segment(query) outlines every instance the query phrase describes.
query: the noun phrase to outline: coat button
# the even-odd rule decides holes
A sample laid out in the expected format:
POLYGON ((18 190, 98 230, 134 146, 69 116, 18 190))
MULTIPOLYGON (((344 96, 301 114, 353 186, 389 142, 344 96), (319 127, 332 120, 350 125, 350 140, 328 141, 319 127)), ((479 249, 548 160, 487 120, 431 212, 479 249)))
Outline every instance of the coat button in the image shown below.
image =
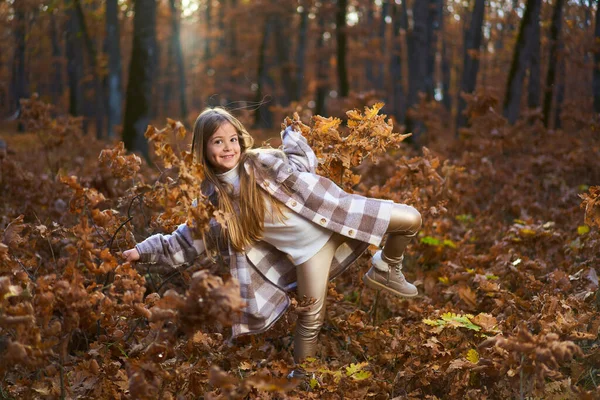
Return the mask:
POLYGON ((291 167, 288 167, 287 170, 288 173, 292 173, 292 171, 293 171, 291 167))
POLYGON ((265 187, 269 187, 269 182, 268 181, 264 181, 263 186, 265 187))
POLYGON ((320 223, 324 225, 326 222, 327 222, 325 218, 321 218, 320 223))
POLYGON ((350 236, 354 236, 354 230, 350 229, 348 232, 348 233, 350 236))
POLYGON ((293 207, 296 207, 297 206, 297 202, 296 201, 292 201, 290 205, 293 207))

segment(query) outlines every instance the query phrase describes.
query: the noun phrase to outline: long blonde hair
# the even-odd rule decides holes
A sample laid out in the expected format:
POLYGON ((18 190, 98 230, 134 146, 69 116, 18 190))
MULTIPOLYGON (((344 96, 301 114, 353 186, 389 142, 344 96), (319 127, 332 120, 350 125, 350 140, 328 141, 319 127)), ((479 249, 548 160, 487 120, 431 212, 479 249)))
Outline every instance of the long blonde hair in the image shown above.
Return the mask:
POLYGON ((256 153, 250 151, 254 144, 254 140, 239 120, 222 107, 206 108, 196 119, 193 130, 192 153, 196 162, 201 164, 206 178, 202 183, 202 192, 222 211, 230 215, 227 224, 226 234, 233 248, 237 251, 243 251, 252 243, 262 238, 266 208, 264 194, 268 195, 279 219, 283 217, 282 209, 283 205, 269 194, 262 192, 257 183, 255 173, 259 172, 262 178, 269 171, 257 170, 261 165, 256 160, 256 153), (240 175, 240 185, 239 200, 236 208, 233 201, 232 192, 229 187, 218 179, 216 172, 207 159, 206 148, 209 138, 225 123, 230 123, 237 132, 241 151, 239 163, 237 167, 240 175), (247 161, 251 162, 254 168, 249 168, 249 174, 243 166, 247 161))

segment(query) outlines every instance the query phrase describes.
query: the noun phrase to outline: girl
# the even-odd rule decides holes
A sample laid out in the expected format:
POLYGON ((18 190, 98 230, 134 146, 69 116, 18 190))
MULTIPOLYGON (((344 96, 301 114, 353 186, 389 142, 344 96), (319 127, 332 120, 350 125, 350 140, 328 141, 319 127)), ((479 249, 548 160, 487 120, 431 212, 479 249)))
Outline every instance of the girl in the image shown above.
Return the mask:
MULTIPOLYGON (((225 235, 229 249, 231 273, 240 283, 242 297, 248 304, 233 325, 233 337, 266 331, 285 311, 290 303, 287 291, 297 287, 298 297, 317 300, 298 315, 294 340, 294 359, 297 364, 307 357, 315 355, 317 339, 324 317, 328 282, 352 264, 371 244, 379 246, 384 235, 389 234, 385 246, 372 257, 372 266, 362 279, 371 288, 385 290, 397 296, 413 297, 417 295, 417 288, 405 280, 401 270, 405 247, 421 226, 421 214, 411 206, 346 193, 330 180, 315 173, 317 162, 316 156, 293 122, 281 132, 282 149, 252 149, 253 139, 239 121, 223 108, 210 108, 202 112, 195 122, 192 147, 195 162, 201 163, 206 177, 202 184, 202 192, 221 210, 230 214, 225 235)), ((175 266, 190 262, 207 249, 208 243, 215 242, 216 221, 211 221, 212 240, 203 241, 193 238, 187 225, 182 223, 171 235, 154 235, 122 254, 127 260, 142 263, 161 263, 175 266)))

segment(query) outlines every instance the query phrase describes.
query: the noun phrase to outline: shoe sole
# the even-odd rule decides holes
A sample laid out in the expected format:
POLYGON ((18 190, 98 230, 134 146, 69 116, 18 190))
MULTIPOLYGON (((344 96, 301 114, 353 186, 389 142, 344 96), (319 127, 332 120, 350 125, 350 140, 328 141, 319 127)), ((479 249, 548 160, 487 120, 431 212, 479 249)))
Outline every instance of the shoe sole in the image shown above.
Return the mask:
POLYGON ((363 281, 365 285, 373 289, 378 290, 385 290, 397 296, 409 298, 412 298, 418 296, 418 292, 414 294, 407 294, 399 292, 374 280, 370 279, 367 274, 363 275, 363 281))

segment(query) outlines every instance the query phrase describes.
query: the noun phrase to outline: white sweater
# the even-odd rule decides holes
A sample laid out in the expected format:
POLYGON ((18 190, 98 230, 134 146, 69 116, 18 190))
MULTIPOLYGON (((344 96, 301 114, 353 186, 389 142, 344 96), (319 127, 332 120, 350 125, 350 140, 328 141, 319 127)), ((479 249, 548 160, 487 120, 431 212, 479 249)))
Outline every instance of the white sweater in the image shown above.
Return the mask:
MULTIPOLYGON (((263 236, 262 240, 270 244, 282 252, 287 254, 295 265, 301 264, 307 261, 319 251, 327 242, 331 236, 332 232, 316 224, 284 206, 282 207, 283 217, 281 222, 276 212, 272 210, 272 205, 268 196, 265 196, 265 216, 263 236)), ((240 179, 238 167, 237 165, 229 171, 218 175, 218 179, 233 186, 235 198, 239 195, 240 179)))

